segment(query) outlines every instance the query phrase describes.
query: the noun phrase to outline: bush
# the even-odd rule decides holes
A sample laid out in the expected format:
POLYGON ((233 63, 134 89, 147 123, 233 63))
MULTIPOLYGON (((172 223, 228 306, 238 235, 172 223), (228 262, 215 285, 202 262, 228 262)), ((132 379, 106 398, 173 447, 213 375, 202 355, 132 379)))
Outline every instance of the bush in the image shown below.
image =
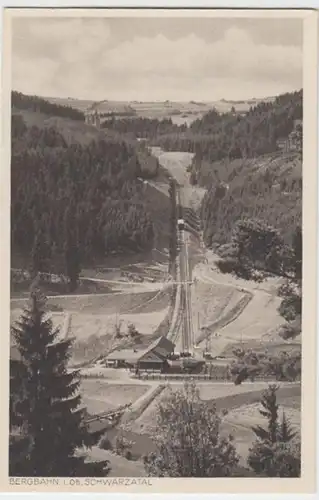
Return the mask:
POLYGON ((112 450, 113 447, 111 442, 109 438, 108 439, 107 435, 106 435, 101 438, 99 445, 100 448, 106 450, 112 450))
POLYGON ((250 450, 248 462, 249 465, 258 475, 263 474, 269 477, 300 477, 301 468, 300 447, 299 443, 283 443, 281 442, 272 444, 268 442, 257 442, 250 450))
POLYGON ((116 454, 126 457, 128 453, 131 453, 131 449, 134 443, 128 440, 121 434, 117 436, 115 443, 115 450, 116 454))
POLYGON ((167 398, 159 403, 154 434, 154 441, 157 449, 144 458, 144 466, 149 476, 164 477, 231 477, 238 464, 239 458, 234 445, 232 436, 226 436, 221 433, 222 416, 218 413, 215 406, 211 407, 200 398, 198 390, 194 384, 186 384, 182 390, 176 391, 171 390, 167 398))

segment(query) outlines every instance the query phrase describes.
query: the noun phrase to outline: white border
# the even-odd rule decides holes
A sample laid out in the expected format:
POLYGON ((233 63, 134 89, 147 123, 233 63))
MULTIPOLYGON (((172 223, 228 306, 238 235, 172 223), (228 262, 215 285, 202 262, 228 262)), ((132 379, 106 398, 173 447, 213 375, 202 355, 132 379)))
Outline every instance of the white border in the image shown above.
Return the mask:
MULTIPOLYGON (((1 7, 61 7, 79 7, 77 8, 112 7, 122 8, 129 7, 162 7, 181 7, 181 2, 177 0, 172 0, 168 3, 152 1, 124 1, 108 2, 99 0, 95 0, 94 7, 83 0, 69 0, 68 2, 56 1, 21 2, 6 0, 0 0, 1 7)), ((239 0, 231 2, 220 2, 203 1, 197 2, 184 0, 182 4, 184 8, 247 8, 261 9, 266 8, 276 8, 283 9, 300 8, 319 9, 319 0, 314 1, 276 1, 262 2, 239 0)), ((99 493, 93 493, 93 489, 91 493, 72 493, 82 498, 91 498, 92 495, 103 495, 99 493)), ((0 498, 12 498, 12 495, 30 495, 30 493, 3 493, 0 498)), ((120 498, 140 498, 140 494, 127 494, 122 493, 120 498)), ((220 493, 205 495, 210 498, 218 498, 222 495, 230 498, 234 496, 220 493)), ((282 498, 292 499, 291 494, 283 494, 279 495, 272 495, 273 499, 282 498)), ((254 494, 254 497, 261 499, 268 498, 269 494, 254 494)), ((181 497, 181 494, 165 494, 169 498, 181 497)), ((0 32, 2 36, 3 9, 1 12, 1 27, 0 32)), ((187 495, 187 498, 197 498, 197 494, 187 495)), ((59 493, 60 498, 64 498, 63 495, 69 495, 70 493, 59 493)), ((113 499, 119 495, 108 492, 113 499)), ((246 499, 246 495, 235 495, 239 498, 246 499)), ((56 493, 47 493, 47 497, 56 495, 56 493)), ((317 456, 318 454, 318 445, 319 441, 317 432, 317 456)), ((317 344, 317 360, 319 355, 318 342, 317 344)), ((319 381, 318 372, 318 362, 317 365, 317 382, 319 381)), ((317 197, 317 216, 319 204, 317 197)), ((303 498, 303 495, 297 495, 297 498, 303 498)), ((318 112, 317 114, 317 122, 319 127, 318 112)), ((318 246, 319 238, 317 234, 317 244, 318 246)), ((155 495, 160 498, 164 495, 155 495)), ((304 498, 310 498, 307 494, 304 498)), ((309 496, 314 498, 315 494, 309 496)), ((318 409, 318 399, 317 401, 317 411, 318 409)))

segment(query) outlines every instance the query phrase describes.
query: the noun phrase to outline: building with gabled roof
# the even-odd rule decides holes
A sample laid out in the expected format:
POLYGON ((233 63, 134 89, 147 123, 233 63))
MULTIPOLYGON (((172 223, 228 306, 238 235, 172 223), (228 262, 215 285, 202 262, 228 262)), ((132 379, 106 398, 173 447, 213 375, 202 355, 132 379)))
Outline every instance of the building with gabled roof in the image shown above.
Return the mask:
POLYGON ((174 351, 175 345, 165 337, 160 337, 153 341, 147 348, 141 349, 125 349, 114 351, 106 357, 106 363, 108 366, 121 367, 134 367, 137 369, 151 369, 162 370, 167 363, 167 360, 174 351))

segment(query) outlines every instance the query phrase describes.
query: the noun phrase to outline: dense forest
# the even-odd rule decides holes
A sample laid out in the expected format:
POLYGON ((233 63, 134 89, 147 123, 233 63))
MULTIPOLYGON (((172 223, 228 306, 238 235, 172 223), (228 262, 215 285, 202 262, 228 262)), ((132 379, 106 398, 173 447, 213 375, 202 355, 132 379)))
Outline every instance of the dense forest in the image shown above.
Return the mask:
POLYGON ((263 220, 279 230, 286 243, 290 244, 296 227, 302 225, 302 128, 300 129, 299 148, 286 152, 278 150, 277 141, 288 137, 294 129, 294 120, 302 119, 302 91, 291 94, 287 94, 277 97, 273 103, 260 103, 249 111, 246 116, 220 117, 217 112, 212 112, 192 124, 193 130, 201 130, 213 132, 219 130, 220 142, 215 147, 211 145, 195 153, 190 173, 192 182, 208 189, 202 204, 201 214, 205 243, 209 246, 217 247, 229 242, 235 225, 238 220, 251 218, 263 220), (237 149, 227 149, 226 142, 232 140, 237 149), (224 151, 221 144, 225 145, 224 151))
POLYGON ((155 139, 159 136, 167 134, 182 133, 187 130, 187 124, 179 126, 174 124, 170 118, 167 118, 162 120, 139 117, 133 119, 125 118, 118 119, 114 118, 107 120, 102 123, 102 127, 111 130, 124 134, 131 134, 137 138, 155 139))
POLYGON ((11 104, 12 108, 24 110, 26 109, 45 114, 50 115, 59 116, 65 118, 69 118, 73 120, 85 121, 84 113, 80 111, 69 106, 57 105, 50 102, 37 96, 30 96, 19 92, 13 91, 11 94, 11 104))
POLYGON ((147 177, 156 175, 158 163, 148 152, 122 140, 107 137, 103 140, 92 141, 87 145, 75 144, 67 144, 64 136, 54 127, 42 128, 27 126, 20 114, 12 114, 11 200, 11 233, 13 254, 27 256, 34 271, 50 271, 66 275, 74 281, 82 263, 90 264, 97 260, 102 259, 113 252, 132 253, 151 250, 154 242, 154 226, 148 198, 142 196, 142 191, 145 187, 138 177, 147 177))
POLYGON ((213 163, 209 172, 208 180, 210 187, 206 193, 202 202, 201 215, 204 239, 207 246, 214 246, 229 243, 235 223, 242 218, 257 218, 265 221, 279 230, 286 243, 290 244, 295 227, 302 224, 301 218, 302 212, 302 189, 301 160, 297 153, 292 154, 268 155, 248 160, 221 161, 213 163))
POLYGON ((67 127, 76 122, 80 128, 86 125, 75 121, 62 120, 66 130, 52 126, 40 127, 23 122, 24 110, 38 110, 67 118, 73 109, 48 103, 42 99, 13 92, 12 105, 14 110, 21 109, 21 114, 12 115, 12 252, 36 256, 41 246, 39 240, 46 240, 49 248, 42 253, 49 254, 52 268, 63 267, 66 257, 66 236, 70 227, 69 245, 78 247, 80 261, 89 263, 115 251, 138 252, 151 249, 157 232, 166 233, 154 229, 154 218, 169 221, 169 208, 161 212, 154 207, 163 205, 163 200, 148 200, 142 193, 143 185, 136 177, 153 177, 158 174, 159 163, 136 138, 145 137, 169 150, 193 151, 195 155, 190 171, 191 181, 208 189, 202 204, 201 215, 205 244, 216 248, 230 241, 234 225, 242 218, 256 218, 265 221, 280 231, 286 243, 290 244, 295 228, 301 224, 302 185, 301 166, 301 150, 286 154, 278 150, 277 140, 287 138, 294 128, 294 121, 302 119, 302 91, 277 97, 273 102, 261 103, 251 108, 246 115, 238 115, 233 111, 222 115, 213 109, 188 127, 174 125, 170 119, 160 120, 144 118, 108 120, 100 131, 90 126, 88 131, 77 130, 77 134, 90 137, 89 141, 80 143, 68 138, 67 127), (26 182, 30 175, 35 179, 31 185, 26 182))
POLYGON ((249 158, 277 151, 278 147, 277 140, 288 137, 294 127, 294 120, 302 119, 302 90, 297 92, 280 95, 272 102, 262 102, 251 108, 246 114, 242 115, 232 112, 220 114, 214 108, 200 119, 194 121, 186 131, 179 130, 176 134, 167 134, 157 138, 157 144, 168 150, 181 150, 195 153, 194 163, 197 168, 196 170, 200 178, 200 164, 207 161, 209 163, 223 159, 249 158))

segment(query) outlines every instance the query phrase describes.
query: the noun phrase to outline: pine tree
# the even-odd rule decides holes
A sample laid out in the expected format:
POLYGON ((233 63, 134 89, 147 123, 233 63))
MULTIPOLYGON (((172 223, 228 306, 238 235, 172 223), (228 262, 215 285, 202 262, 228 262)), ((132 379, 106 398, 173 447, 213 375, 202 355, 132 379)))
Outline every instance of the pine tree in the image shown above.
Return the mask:
POLYGON ((300 454, 300 447, 294 439, 297 433, 292 430, 291 426, 284 412, 280 423, 278 416, 277 391, 279 386, 271 385, 264 393, 261 402, 263 408, 260 412, 268 421, 268 430, 258 426, 252 428, 257 438, 253 445, 249 450, 248 461, 248 465, 257 473, 271 477, 298 477, 300 474, 301 463, 300 454))
POLYGON ((79 381, 78 372, 68 370, 67 363, 70 357, 71 339, 59 340, 59 330, 54 328, 50 319, 46 316, 43 297, 34 289, 31 294, 31 305, 24 312, 12 330, 13 337, 20 358, 11 365, 11 401, 10 408, 11 438, 9 450, 10 458, 10 476, 39 476, 55 477, 88 476, 92 475, 105 476, 108 472, 108 463, 85 464, 83 457, 76 456, 77 448, 89 448, 95 443, 84 421, 85 410, 81 406, 81 397, 79 393, 79 381))
POLYGON ((270 385, 266 391, 264 391, 261 401, 262 408, 263 409, 259 410, 260 414, 268 420, 268 429, 266 430, 261 427, 262 426, 257 426, 252 428, 257 437, 264 440, 265 439, 273 443, 277 442, 278 422, 278 413, 277 394, 278 386, 274 385, 270 385))
POLYGON ((287 443, 291 441, 296 435, 296 432, 293 431, 290 423, 287 419, 284 411, 283 413, 278 433, 278 440, 282 442, 287 443))

